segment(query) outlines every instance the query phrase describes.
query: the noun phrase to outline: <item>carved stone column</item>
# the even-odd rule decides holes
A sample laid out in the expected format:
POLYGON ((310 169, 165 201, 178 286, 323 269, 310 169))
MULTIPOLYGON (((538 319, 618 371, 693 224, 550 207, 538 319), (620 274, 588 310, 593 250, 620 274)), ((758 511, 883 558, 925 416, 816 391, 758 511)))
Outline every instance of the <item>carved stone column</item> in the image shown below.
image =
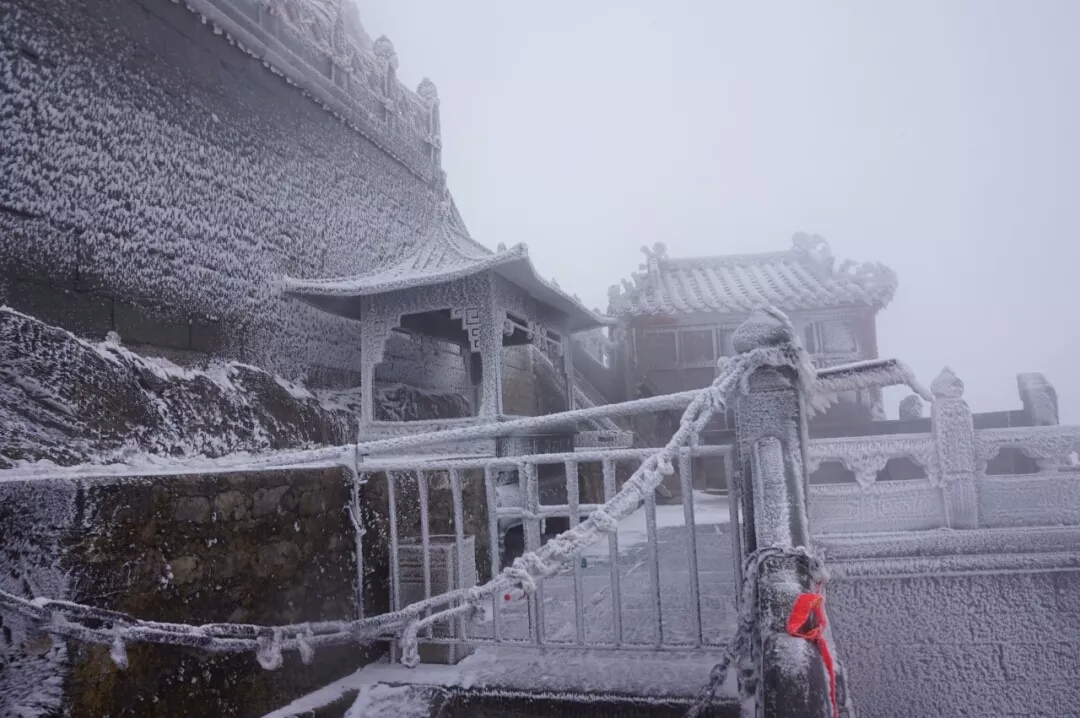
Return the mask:
POLYGON ((971 412, 963 398, 964 384, 947 366, 931 384, 934 401, 931 407, 931 422, 938 462, 938 480, 942 489, 945 506, 946 525, 950 528, 978 528, 978 501, 976 475, 975 437, 971 412))
POLYGON ((381 315, 370 302, 365 302, 363 308, 365 318, 361 324, 361 424, 371 424, 374 420, 375 367, 382 362, 386 344, 391 330, 391 319, 381 315))
MULTIPOLYGON (((739 396, 736 403, 736 460, 743 504, 743 543, 747 552, 770 546, 789 548, 811 544, 806 506, 805 419, 797 372, 787 368, 761 367, 749 377, 749 393, 739 396)), ((773 718, 830 716, 829 684, 822 657, 813 643, 786 634, 786 620, 798 595, 813 589, 805 564, 793 558, 770 558, 761 563, 756 604, 757 626, 750 666, 744 665, 743 682, 751 678, 746 669, 756 665, 761 684, 744 686, 757 693, 757 716, 773 718)), ((768 315, 755 315, 740 327, 733 335, 734 350, 741 353, 758 347, 783 345, 794 340, 785 325, 768 315)))

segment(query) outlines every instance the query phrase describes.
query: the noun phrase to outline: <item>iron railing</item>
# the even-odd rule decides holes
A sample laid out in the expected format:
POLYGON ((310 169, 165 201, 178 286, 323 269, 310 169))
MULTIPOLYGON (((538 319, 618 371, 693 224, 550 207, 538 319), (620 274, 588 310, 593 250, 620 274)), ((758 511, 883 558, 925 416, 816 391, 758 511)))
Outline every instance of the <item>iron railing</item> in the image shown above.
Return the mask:
MULTIPOLYGON (((673 587, 688 594, 689 611, 684 602, 676 612, 665 606, 661 576, 661 556, 655 492, 644 500, 645 541, 643 562, 648 568, 648 594, 633 591, 633 629, 624 624, 624 590, 618 530, 607 537, 606 556, 588 572, 581 562, 539 584, 535 592, 522 601, 508 601, 506 596, 493 597, 490 621, 480 626, 459 621, 454 636, 435 636, 428 631, 422 641, 434 644, 490 644, 601 649, 690 650, 720 646, 728 636, 719 625, 704 631, 699 548, 694 495, 694 458, 723 458, 727 478, 733 473, 732 446, 701 445, 682 449, 678 461, 687 584, 673 587), (610 605, 610 632, 598 639, 586 629, 596 627, 597 597, 610 605), (599 592, 586 596, 589 583, 600 584, 599 592), (559 623, 553 635, 548 625, 553 619, 559 623), (567 612, 572 612, 572 632, 568 630, 567 612), (554 600, 545 601, 545 592, 555 592, 554 600), (599 572, 606 557, 607 575, 599 572)), ((482 473, 486 507, 487 551, 495 571, 501 566, 500 536, 506 523, 521 521, 525 552, 539 549, 544 539, 543 524, 552 519, 565 519, 571 529, 601 505, 581 502, 581 475, 584 468, 602 481, 603 502, 617 493, 617 468, 622 464, 636 464, 657 451, 654 447, 496 457, 392 457, 364 459, 358 468, 363 476, 385 474, 388 501, 389 555, 392 611, 403 608, 402 595, 400 501, 404 489, 415 486, 420 522, 424 599, 432 595, 430 487, 436 477, 449 483, 457 557, 455 569, 459 588, 466 582, 462 558, 466 549, 465 514, 481 507, 464 505, 462 481, 469 472, 482 473), (561 466, 566 493, 565 502, 544 504, 538 474, 542 466, 561 466), (500 505, 498 487, 515 473, 521 490, 521 505, 500 505)), ((739 521, 736 492, 728 492, 728 519, 734 527, 739 521)), ((739 566, 741 553, 736 530, 730 530, 732 561, 739 566)))

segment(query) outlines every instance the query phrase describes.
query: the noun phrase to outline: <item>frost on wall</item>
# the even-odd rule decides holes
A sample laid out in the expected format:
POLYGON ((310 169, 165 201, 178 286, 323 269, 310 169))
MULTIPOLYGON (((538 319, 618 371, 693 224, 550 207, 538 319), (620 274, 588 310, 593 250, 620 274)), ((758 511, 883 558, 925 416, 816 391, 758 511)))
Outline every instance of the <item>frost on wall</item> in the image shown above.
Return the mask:
MULTIPOLYGON (((76 486, 73 482, 41 481, 33 485, 0 483, 0 525, 5 526, 0 548, 0 589, 20 595, 33 597, 66 598, 70 596, 69 577, 61 565, 62 548, 56 528, 74 523, 76 515, 76 486), (20 521, 9 513, 31 504, 39 518, 33 522, 20 521)), ((68 657, 65 643, 34 630, 32 625, 16 614, 0 614, 0 716, 36 716, 57 715, 61 707, 68 657)))
MULTIPOLYGON (((182 369, 165 360, 144 358, 112 342, 92 343, 8 309, 0 308, 0 468, 23 462, 47 460, 63 465, 116 462, 140 455, 218 457, 232 452, 338 445, 355 441, 358 425, 359 390, 314 392, 246 364, 222 362, 202 371, 182 369)), ((380 419, 439 419, 457 415, 466 404, 464 397, 396 384, 375 387, 375 411, 380 419)))
POLYGON ((191 21, 178 28, 128 2, 103 21, 96 5, 72 0, 0 1, 0 177, 0 258, 11 273, 53 286, 92 291, 174 309, 186 315, 218 319, 227 328, 224 354, 297 379, 314 365, 356 372, 360 367, 358 324, 324 314, 278 295, 274 282, 282 275, 313 277, 355 274, 398 257, 435 215, 436 195, 426 183, 262 64, 225 40, 182 7, 163 2, 161 12, 184 12, 191 21))

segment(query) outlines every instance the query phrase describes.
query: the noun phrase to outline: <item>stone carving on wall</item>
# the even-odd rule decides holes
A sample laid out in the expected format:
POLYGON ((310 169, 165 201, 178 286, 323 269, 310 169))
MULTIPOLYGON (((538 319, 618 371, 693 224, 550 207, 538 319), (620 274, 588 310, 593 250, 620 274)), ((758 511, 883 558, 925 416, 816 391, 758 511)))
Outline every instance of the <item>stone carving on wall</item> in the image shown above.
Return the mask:
POLYGON ((1080 524, 1080 481, 1058 475, 1044 476, 1026 476, 1022 477, 1000 476, 983 477, 980 481, 980 524, 987 527, 1080 524))
POLYGON ((361 322, 362 332, 362 341, 361 354, 363 362, 373 366, 383 361, 386 346, 393 328, 398 325, 399 317, 371 317, 361 322))
POLYGON ((808 456, 808 470, 812 473, 818 469, 823 461, 837 461, 854 474, 859 486, 865 489, 875 483, 878 473, 885 468, 889 460, 896 458, 909 458, 922 467, 931 481, 936 486, 938 473, 935 446, 931 435, 922 434, 854 437, 810 441, 808 456))
POLYGON ((471 352, 480 352, 481 330, 482 323, 480 310, 476 307, 455 307, 450 310, 452 319, 461 321, 463 330, 467 333, 471 352))
POLYGON ((922 530, 944 526, 944 506, 941 492, 924 479, 876 484, 869 491, 851 484, 811 485, 809 507, 812 524, 816 533, 828 533, 875 532, 891 530, 922 530))

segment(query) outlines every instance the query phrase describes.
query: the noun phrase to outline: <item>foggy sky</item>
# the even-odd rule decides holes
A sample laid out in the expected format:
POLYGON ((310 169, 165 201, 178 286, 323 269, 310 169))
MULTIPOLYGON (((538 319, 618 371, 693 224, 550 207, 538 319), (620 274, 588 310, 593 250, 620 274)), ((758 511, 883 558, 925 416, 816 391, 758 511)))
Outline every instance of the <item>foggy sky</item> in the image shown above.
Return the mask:
MULTIPOLYGON (((1015 374, 1041 370, 1059 392, 1063 424, 1080 422, 1080 379, 1074 359, 1080 344, 1077 231, 1080 226, 1080 42, 1080 3, 1069 0, 754 3, 621 0, 556 0, 529 4, 490 0, 359 0, 363 23, 372 36, 389 35, 400 57, 399 77, 413 89, 424 75, 436 82, 441 100, 443 163, 453 195, 474 238, 488 246, 526 242, 538 270, 593 306, 607 309, 606 289, 639 267, 641 245, 664 240, 671 257, 784 250, 797 230, 823 235, 837 257, 884 262, 900 275, 898 296, 879 316, 880 353, 906 361, 926 385, 948 364, 965 383, 973 411, 1019 408, 1015 374)), ((889 396, 893 417, 900 392, 889 396)))

